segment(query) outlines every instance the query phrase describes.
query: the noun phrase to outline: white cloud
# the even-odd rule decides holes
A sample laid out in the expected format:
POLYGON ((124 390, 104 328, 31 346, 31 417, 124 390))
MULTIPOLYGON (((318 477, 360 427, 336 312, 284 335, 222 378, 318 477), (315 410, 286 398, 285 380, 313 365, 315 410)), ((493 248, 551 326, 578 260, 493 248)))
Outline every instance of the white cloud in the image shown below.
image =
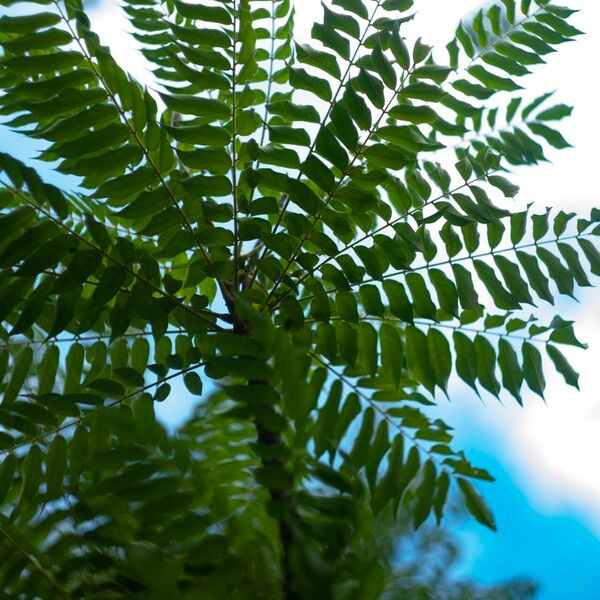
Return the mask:
POLYGON ((93 13, 92 21, 94 31, 98 34, 102 43, 108 46, 121 67, 127 72, 133 74, 138 81, 146 85, 151 86, 153 82, 153 76, 149 69, 150 66, 141 53, 137 50, 138 46, 135 39, 131 35, 131 26, 119 4, 115 2, 103 2, 93 13))

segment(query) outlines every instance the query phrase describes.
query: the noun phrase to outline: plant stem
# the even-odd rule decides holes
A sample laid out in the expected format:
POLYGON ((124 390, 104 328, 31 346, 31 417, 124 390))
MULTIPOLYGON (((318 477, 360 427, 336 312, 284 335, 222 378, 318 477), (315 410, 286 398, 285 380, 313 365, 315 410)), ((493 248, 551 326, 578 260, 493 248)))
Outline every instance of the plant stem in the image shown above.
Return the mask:
MULTIPOLYGON (((282 600, 302 600, 300 595, 295 592, 293 588, 294 575, 291 563, 291 555, 295 536, 293 523, 299 519, 292 491, 269 488, 268 492, 274 509, 271 515, 278 521, 280 545, 280 565, 282 577, 282 600)), ((277 447, 283 448, 285 444, 280 433, 269 431, 255 419, 255 425, 257 433, 257 440, 259 444, 272 448, 277 447)), ((273 458, 269 459, 265 458, 261 460, 263 467, 285 467, 280 459, 273 458)), ((249 385, 262 385, 266 382, 258 381, 250 381, 249 385)))
MULTIPOLYGON (((279 531, 280 551, 280 564, 282 580, 281 600, 303 600, 299 594, 294 591, 294 574, 291 562, 292 549, 295 544, 295 523, 299 523, 299 517, 294 499, 293 488, 284 490, 263 484, 267 491, 271 501, 269 514, 277 523, 279 531)), ((280 449, 285 451, 285 443, 279 431, 272 431, 268 428, 255 417, 254 422, 257 434, 257 444, 268 450, 280 449)), ((282 458, 277 457, 275 452, 266 452, 259 458, 262 468, 267 469, 276 469, 287 470, 282 458)), ((248 335, 251 331, 249 322, 239 320, 233 313, 234 331, 239 335, 248 335)), ((268 382, 260 380, 248 380, 248 386, 267 386, 268 382)), ((265 406, 264 409, 275 415, 274 406, 265 406)), ((281 451, 280 456, 285 453, 281 451)))

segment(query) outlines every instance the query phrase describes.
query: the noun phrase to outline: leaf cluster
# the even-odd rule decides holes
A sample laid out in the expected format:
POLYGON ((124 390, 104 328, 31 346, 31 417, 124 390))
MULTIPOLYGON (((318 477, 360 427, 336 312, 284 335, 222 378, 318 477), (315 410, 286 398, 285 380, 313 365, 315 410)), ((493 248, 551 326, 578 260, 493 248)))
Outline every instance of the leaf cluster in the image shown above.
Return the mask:
POLYGON ((597 209, 587 217, 553 211, 511 210, 517 190, 510 167, 544 161, 547 148, 569 146, 552 124, 571 114, 565 105, 546 106, 549 95, 526 101, 520 81, 554 49, 580 33, 567 22, 573 11, 545 2, 504 0, 460 24, 441 61, 421 39, 409 44, 403 33, 414 15, 412 0, 332 0, 313 27, 311 44, 296 44, 290 0, 126 0, 124 8, 159 90, 146 89, 120 67, 97 36, 79 0, 38 0, 28 13, 18 0, 0 0, 10 10, 0 18, 0 111, 5 125, 45 144, 39 157, 74 182, 70 190, 58 187, 6 152, 0 153, 0 468, 2 588, 9 595, 31 597, 292 598, 379 597, 376 583, 367 583, 354 550, 381 511, 407 511, 416 529, 432 515, 439 523, 451 493, 459 493, 473 518, 495 529, 493 516, 473 482, 493 479, 455 447, 452 428, 434 415, 437 396, 454 396, 456 375, 478 394, 511 395, 522 404, 524 386, 543 397, 547 357, 568 384, 577 387, 579 377, 558 346, 581 346, 570 323, 557 316, 545 325, 526 313, 586 286, 599 271, 597 209), (183 392, 200 397, 194 415, 173 432, 156 419, 154 405, 183 392))

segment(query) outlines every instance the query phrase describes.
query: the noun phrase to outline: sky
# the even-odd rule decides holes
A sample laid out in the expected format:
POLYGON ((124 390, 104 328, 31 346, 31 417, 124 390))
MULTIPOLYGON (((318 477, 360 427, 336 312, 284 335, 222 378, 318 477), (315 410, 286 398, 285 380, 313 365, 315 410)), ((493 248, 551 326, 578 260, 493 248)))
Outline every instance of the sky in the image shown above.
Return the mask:
MULTIPOLYGON (((523 574, 535 578, 542 586, 540 600, 595 600, 600 597, 600 474, 596 460, 600 455, 600 410, 595 371, 600 362, 600 299, 597 289, 591 288, 578 295, 579 302, 561 302, 554 308, 563 318, 575 320, 579 337, 590 345, 586 352, 576 349, 565 352, 580 372, 580 392, 566 386, 549 368, 546 402, 526 393, 524 409, 507 400, 503 405, 489 398, 483 403, 458 383, 450 391, 451 402, 441 405, 441 416, 456 428, 456 440, 474 462, 492 472, 498 481, 482 489, 495 513, 499 531, 495 535, 472 523, 462 525, 460 535, 467 550, 460 571, 488 583, 523 574)), ((564 46, 524 81, 532 96, 554 89, 556 101, 574 105, 573 116, 560 127, 573 149, 548 152, 550 163, 530 169, 520 169, 512 179, 522 187, 516 207, 531 202, 540 210, 548 206, 581 213, 599 205, 597 175, 598 94, 597 59, 600 54, 600 0, 562 0, 562 4, 582 10, 570 22, 587 34, 564 46)), ((460 18, 482 6, 481 0, 415 0, 418 12, 410 33, 443 48, 460 18)), ((152 81, 140 56, 133 51, 127 25, 115 1, 104 4, 93 17, 94 28, 124 66, 146 84, 152 81)), ((320 0, 301 0, 302 8, 296 15, 296 34, 307 41, 313 20, 320 17, 320 0)), ((9 150, 24 160, 36 154, 30 140, 19 139, 0 128, 0 151, 9 150)), ((179 420, 188 410, 184 404, 167 402, 159 409, 171 420, 179 420)))

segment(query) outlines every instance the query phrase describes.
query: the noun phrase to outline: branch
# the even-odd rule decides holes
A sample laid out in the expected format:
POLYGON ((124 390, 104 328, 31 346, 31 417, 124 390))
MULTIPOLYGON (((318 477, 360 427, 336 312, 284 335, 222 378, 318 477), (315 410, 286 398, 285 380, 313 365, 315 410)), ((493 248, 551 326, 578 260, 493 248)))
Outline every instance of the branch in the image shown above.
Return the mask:
MULTIPOLYGON (((295 577, 293 563, 293 548, 296 543, 295 539, 300 519, 292 490, 282 490, 276 486, 270 487, 264 484, 275 507, 273 518, 277 521, 281 548, 281 555, 280 559, 282 575, 282 586, 283 600, 303 600, 293 589, 293 582, 295 577)), ((255 426, 257 433, 257 442, 273 451, 286 449, 285 443, 280 432, 271 431, 255 418, 255 426)), ((283 460, 274 453, 272 459, 264 456, 260 458, 261 463, 264 468, 273 468, 286 470, 283 460)), ((276 415, 273 406, 265 406, 265 410, 271 414, 276 415)), ((265 382, 257 381, 249 381, 249 385, 261 385, 265 382)))
MULTIPOLYGON (((61 585, 54 577, 40 562, 37 558, 33 556, 12 536, 6 531, 3 523, 0 527, 0 534, 21 554, 31 563, 34 567, 50 584, 56 591, 61 598, 67 599, 71 598, 71 595, 66 588, 61 585)), ((4 521, 6 517, 2 517, 2 521, 4 521)))
POLYGON ((233 289, 233 295, 237 294, 239 286, 239 255, 240 253, 238 213, 237 155, 236 140, 237 130, 236 120, 237 104, 236 91, 237 31, 238 8, 237 4, 237 0, 233 0, 232 15, 233 24, 232 53, 232 182, 233 204, 233 258, 234 266, 233 289))
POLYGON ((352 158, 342 173, 340 180, 328 194, 313 220, 307 231, 302 235, 300 241, 295 250, 290 258, 286 260, 286 264, 283 270, 274 283, 272 288, 264 302, 267 305, 291 266, 298 256, 302 249, 303 245, 313 232, 323 213, 335 197, 335 195, 342 185, 347 175, 348 175, 356 160, 360 157, 371 137, 377 130, 381 121, 387 114, 393 102, 395 102, 398 94, 402 89, 406 80, 411 75, 411 70, 408 70, 396 88, 390 99, 383 109, 375 123, 369 130, 365 139, 354 153, 352 158))
MULTIPOLYGON (((128 118, 113 92, 82 43, 81 38, 73 28, 67 16, 62 9, 58 0, 53 0, 61 17, 67 26, 94 74, 106 92, 119 115, 124 125, 128 128, 131 135, 154 172, 159 182, 164 188, 177 211, 184 227, 191 235, 195 241, 194 231, 192 226, 172 191, 168 185, 160 169, 152 158, 149 151, 140 138, 139 134, 128 118)), ((196 242, 197 247, 200 249, 208 262, 212 262, 212 259, 206 249, 196 242)))
POLYGON ((48 211, 37 204, 16 188, 0 181, 1 184, 8 188, 33 208, 70 234, 84 244, 111 262, 125 270, 136 279, 149 287, 155 292, 168 299, 179 307, 220 329, 213 321, 201 313, 189 306, 181 302, 181 300, 172 294, 163 290, 139 274, 127 265, 121 262, 113 256, 94 244, 84 238, 83 236, 72 230, 62 221, 56 218, 48 211))
MULTIPOLYGON (((358 53, 362 49, 368 33, 371 27, 382 0, 377 0, 376 6, 368 19, 366 27, 359 40, 354 53, 349 62, 345 71, 340 80, 335 93, 332 99, 329 103, 326 113, 312 142, 308 150, 307 156, 311 156, 314 151, 319 133, 326 125, 330 114, 341 91, 347 84, 346 78, 347 78, 358 57, 358 53)), ((285 200, 271 233, 275 234, 284 217, 291 200, 288 196, 285 200)), ((258 264, 254 269, 247 287, 251 287, 255 280, 258 273, 258 264)), ((264 258, 269 249, 265 248, 259 259, 258 263, 264 258)), ((304 173, 301 167, 296 179, 300 179, 304 173)))
POLYGON ((355 384, 346 376, 338 372, 331 363, 313 352, 309 351, 309 355, 320 363, 344 384, 351 388, 354 392, 376 412, 405 438, 409 440, 418 450, 429 457, 429 459, 437 465, 439 469, 445 472, 449 475, 453 475, 447 469, 444 464, 439 462, 437 456, 426 447, 421 444, 418 438, 409 433, 407 429, 398 423, 384 410, 374 401, 370 398, 355 384))
POLYGON ((93 410, 70 422, 55 428, 50 431, 30 439, 21 441, 11 446, 0 451, 0 456, 12 453, 15 450, 22 447, 31 445, 44 440, 53 435, 75 426, 92 418, 101 412, 120 405, 127 400, 150 389, 159 386, 168 381, 184 374, 196 368, 204 366, 206 363, 202 362, 190 366, 171 375, 162 378, 153 383, 141 387, 97 409, 93 410))
MULTIPOLYGON (((391 279, 404 274, 422 270, 428 270, 435 267, 447 265, 468 260, 472 260, 488 256, 521 250, 533 247, 541 246, 576 239, 592 236, 592 233, 582 233, 580 234, 554 238, 547 240, 512 246, 511 247, 498 250, 495 249, 477 254, 469 254, 460 258, 453 257, 449 259, 435 263, 429 263, 414 268, 410 268, 391 272, 384 275, 381 280, 373 278, 365 279, 357 283, 348 283, 349 287, 352 288, 369 283, 379 282, 386 279, 391 279)), ((315 295, 311 294, 298 299, 298 302, 304 302, 313 299, 315 295)), ((326 294, 334 293, 341 290, 334 288, 325 291, 326 294)), ((277 300, 281 301, 284 295, 277 300)), ((275 308, 276 304, 272 306, 275 308)))
MULTIPOLYGON (((450 195, 482 179, 495 172, 496 169, 493 170, 462 184, 459 186, 423 203, 422 205, 384 223, 384 224, 359 238, 351 242, 342 248, 336 256, 329 256, 316 265, 311 273, 307 272, 299 278, 297 283, 301 284, 316 271, 326 264, 343 254, 357 245, 371 238, 378 233, 420 211, 425 207, 445 198, 450 195)), ((272 307, 276 306, 280 302, 291 292, 287 290, 282 295, 278 297, 272 307)))

